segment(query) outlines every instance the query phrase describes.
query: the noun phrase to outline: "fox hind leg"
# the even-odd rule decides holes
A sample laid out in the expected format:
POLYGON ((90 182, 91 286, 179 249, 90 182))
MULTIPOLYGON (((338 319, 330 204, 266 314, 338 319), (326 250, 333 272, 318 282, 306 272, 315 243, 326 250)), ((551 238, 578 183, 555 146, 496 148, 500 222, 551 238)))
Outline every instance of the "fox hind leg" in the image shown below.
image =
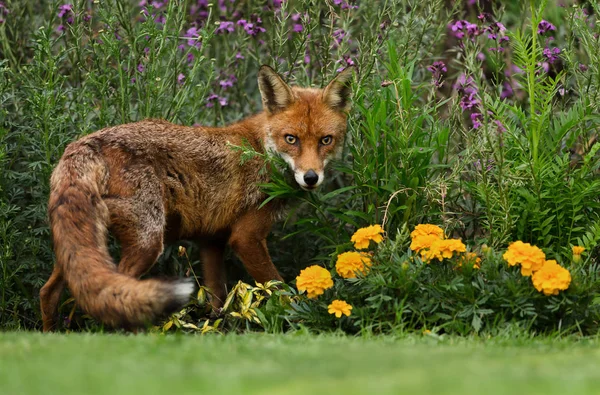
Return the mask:
POLYGON ((120 199, 116 198, 106 199, 111 218, 111 224, 110 228, 121 245, 121 257, 118 267, 118 272, 137 278, 146 273, 154 264, 163 251, 163 245, 165 220, 162 202, 145 200, 138 197, 120 199))
POLYGON ((216 311, 222 307, 226 297, 226 278, 224 264, 224 253, 226 245, 226 240, 216 239, 201 242, 200 253, 203 269, 203 276, 204 282, 212 294, 211 303, 213 310, 216 311))
POLYGON ((40 291, 40 303, 43 325, 43 331, 46 332, 56 329, 57 321, 58 305, 60 301, 60 298, 65 286, 65 281, 59 268, 55 266, 49 279, 40 291))

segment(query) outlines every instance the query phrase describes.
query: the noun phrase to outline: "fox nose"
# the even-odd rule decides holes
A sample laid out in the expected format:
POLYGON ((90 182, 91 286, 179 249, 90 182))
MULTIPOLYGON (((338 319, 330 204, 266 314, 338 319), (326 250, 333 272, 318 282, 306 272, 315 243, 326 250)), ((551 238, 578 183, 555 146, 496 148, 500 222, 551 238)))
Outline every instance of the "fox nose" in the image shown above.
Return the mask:
POLYGON ((308 171, 307 171, 304 176, 303 178, 305 182, 308 186, 313 186, 318 183, 319 177, 312 169, 308 171))

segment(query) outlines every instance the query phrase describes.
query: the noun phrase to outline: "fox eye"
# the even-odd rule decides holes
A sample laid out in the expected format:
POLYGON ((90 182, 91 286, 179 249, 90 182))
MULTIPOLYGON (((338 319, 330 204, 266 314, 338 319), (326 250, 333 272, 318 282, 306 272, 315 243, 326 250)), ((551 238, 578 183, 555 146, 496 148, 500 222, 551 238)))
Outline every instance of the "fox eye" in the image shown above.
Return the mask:
POLYGON ((291 135, 287 134, 289 135, 285 135, 285 140, 287 143, 292 145, 296 143, 297 142, 297 138, 295 136, 291 135))
POLYGON ((326 136, 322 138, 320 142, 321 142, 322 145, 328 145, 332 143, 332 136, 326 136))

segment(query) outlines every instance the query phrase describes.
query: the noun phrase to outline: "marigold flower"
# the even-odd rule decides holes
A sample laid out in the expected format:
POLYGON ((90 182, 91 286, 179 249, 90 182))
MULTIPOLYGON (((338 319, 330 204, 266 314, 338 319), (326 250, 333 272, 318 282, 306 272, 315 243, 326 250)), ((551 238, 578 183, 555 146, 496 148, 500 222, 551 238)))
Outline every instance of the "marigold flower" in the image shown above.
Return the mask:
POLYGON ((371 265, 371 261, 370 257, 366 253, 356 252, 346 252, 338 255, 336 263, 336 270, 339 275, 344 278, 355 278, 357 272, 366 273, 371 265))
POLYGON ((466 265, 471 267, 475 269, 480 269, 481 258, 477 256, 477 254, 473 252, 465 252, 467 253, 460 257, 457 263, 457 268, 461 268, 466 265))
POLYGON ((424 260, 428 262, 435 258, 441 261, 445 258, 452 258, 454 252, 466 252, 466 247, 462 241, 458 239, 437 239, 431 246, 428 250, 422 250, 421 255, 424 260))
POLYGON ((429 234, 431 235, 421 235, 413 238, 410 247, 410 249, 417 252, 421 251, 425 249, 429 249, 434 242, 441 240, 437 235, 429 234))
POLYGON ((350 316, 352 308, 353 307, 346 302, 342 300, 335 300, 328 306, 328 310, 329 314, 335 314, 336 318, 341 318, 342 314, 347 315, 345 316, 350 316))
POLYGON ((545 254, 541 249, 528 243, 524 243, 521 241, 517 241, 510 244, 506 252, 503 254, 503 258, 508 262, 509 266, 514 266, 521 263, 521 274, 524 276, 529 276, 534 272, 541 269, 545 261, 545 254))
POLYGON ((316 265, 308 267, 300 272, 296 279, 296 286, 299 291, 307 291, 307 296, 311 299, 323 294, 326 289, 333 287, 333 283, 330 272, 324 268, 316 265))
POLYGON ((553 295, 558 295, 560 290, 565 290, 569 287, 571 280, 570 272, 566 269, 557 264, 556 260, 549 260, 544 262, 544 264, 541 269, 532 274, 532 279, 533 285, 539 292, 543 292, 546 296, 553 295))
POLYGON ((383 239, 382 235, 384 231, 380 225, 376 224, 363 228, 358 229, 354 234, 351 239, 356 249, 364 249, 368 248, 371 240, 379 244, 383 239))
POLYGON ((436 238, 443 239, 444 237, 444 233, 443 229, 436 225, 428 224, 418 224, 410 235, 413 240, 418 237, 423 236, 434 235, 438 237, 436 238))

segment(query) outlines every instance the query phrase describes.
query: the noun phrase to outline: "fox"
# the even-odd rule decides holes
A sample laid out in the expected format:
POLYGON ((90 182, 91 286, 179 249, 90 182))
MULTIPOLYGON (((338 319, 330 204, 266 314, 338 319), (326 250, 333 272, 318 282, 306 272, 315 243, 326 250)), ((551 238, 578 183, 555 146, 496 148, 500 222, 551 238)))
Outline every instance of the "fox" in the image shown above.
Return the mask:
POLYGON ((271 67, 264 65, 258 70, 258 83, 263 111, 223 127, 183 126, 162 120, 152 119, 105 128, 83 137, 67 146, 51 175, 48 214, 55 256, 53 271, 40 292, 40 305, 44 332, 56 330, 58 306, 63 290, 68 287, 78 306, 95 319, 110 327, 136 330, 156 321, 181 308, 190 300, 194 287, 189 278, 170 280, 156 278, 140 279, 154 264, 162 253, 165 244, 185 238, 199 241, 204 285, 210 290, 212 309, 217 312, 226 297, 226 281, 224 269, 224 252, 231 247, 255 282, 284 281, 269 256, 266 239, 275 221, 282 215, 283 203, 273 200, 260 207, 267 197, 258 185, 268 180, 268 172, 260 171, 265 165, 264 155, 242 162, 240 152, 231 148, 248 144, 258 152, 279 154, 287 164, 300 188, 311 192, 323 183, 325 165, 341 153, 346 134, 354 66, 340 72, 322 89, 291 86, 271 67), (117 266, 107 247, 109 231, 121 246, 121 256, 117 266))

